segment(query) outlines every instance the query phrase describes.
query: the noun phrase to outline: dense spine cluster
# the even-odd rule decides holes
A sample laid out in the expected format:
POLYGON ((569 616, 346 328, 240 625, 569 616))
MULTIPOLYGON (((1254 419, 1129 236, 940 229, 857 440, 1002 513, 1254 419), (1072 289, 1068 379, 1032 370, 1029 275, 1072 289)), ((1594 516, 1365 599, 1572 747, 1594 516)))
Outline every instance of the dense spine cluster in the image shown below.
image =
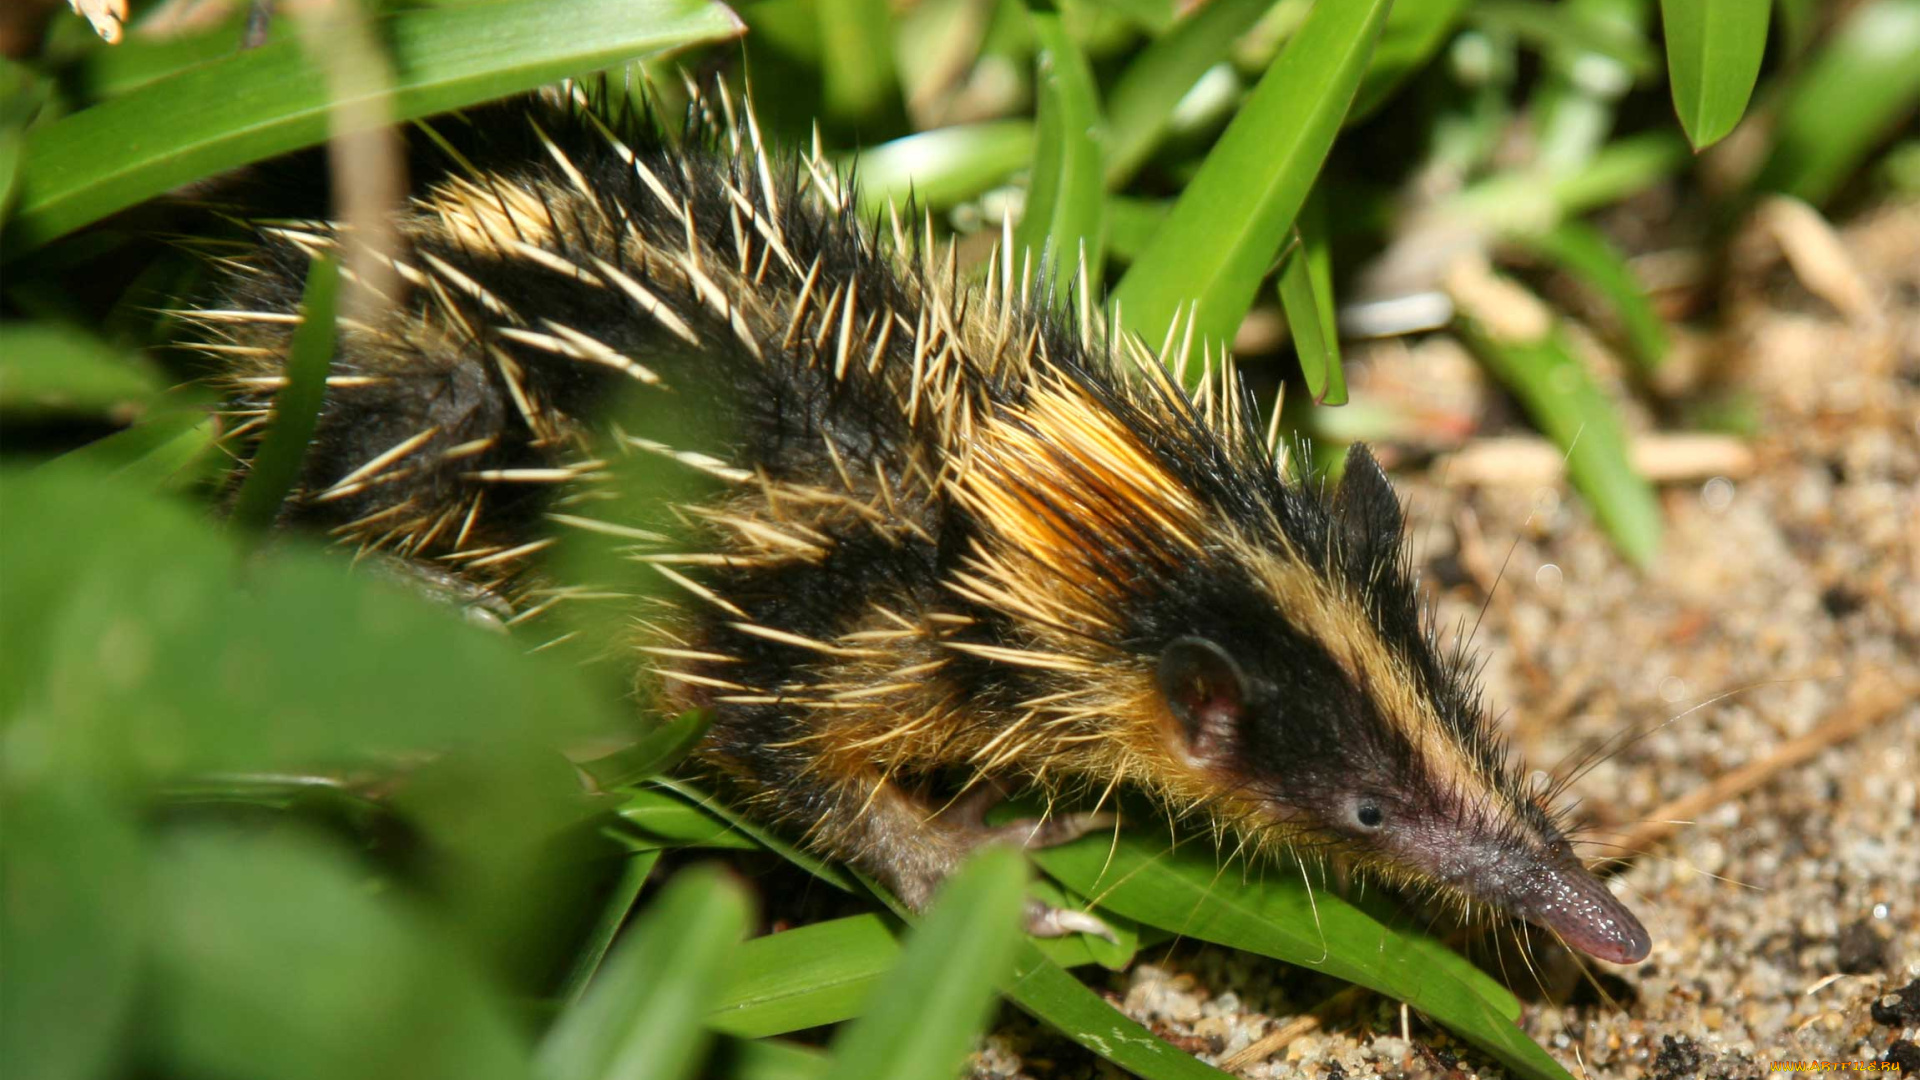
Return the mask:
MULTIPOLYGON (((1032 265, 1001 253, 976 288, 929 234, 889 215, 884 244, 858 222, 847 187, 819 155, 779 160, 724 94, 696 101, 696 122, 678 143, 578 99, 561 97, 434 120, 415 141, 418 193, 401 221, 396 294, 373 320, 343 324, 318 433, 284 518, 513 596, 524 618, 567 590, 525 588, 539 552, 567 527, 615 535, 680 595, 669 611, 645 616, 643 678, 672 705, 711 707, 717 720, 702 755, 746 796, 827 852, 865 864, 915 904, 984 835, 977 793, 1034 784, 1051 793, 1141 787, 1178 812, 1203 811, 1256 845, 1286 840, 1339 846, 1387 873, 1431 881, 1438 875, 1339 824, 1363 778, 1375 817, 1396 790, 1421 792, 1396 811, 1548 855, 1560 836, 1507 767, 1458 661, 1431 648, 1402 557, 1398 502, 1364 451, 1338 501, 1286 480, 1229 363, 1176 333, 1156 351, 1097 327, 1083 280, 1073 304, 1037 300, 1032 265), (599 513, 608 454, 661 453, 713 479, 722 491, 678 508, 691 544, 599 513), (609 424, 608 401, 630 386, 707 420, 717 442, 676 447, 609 424)), ((261 221, 258 249, 232 261, 228 296, 196 314, 225 370, 241 435, 268 425, 306 262, 342 243, 325 221, 261 221)), ((1087 821, 1068 819, 1034 838, 1066 835, 1087 821)))

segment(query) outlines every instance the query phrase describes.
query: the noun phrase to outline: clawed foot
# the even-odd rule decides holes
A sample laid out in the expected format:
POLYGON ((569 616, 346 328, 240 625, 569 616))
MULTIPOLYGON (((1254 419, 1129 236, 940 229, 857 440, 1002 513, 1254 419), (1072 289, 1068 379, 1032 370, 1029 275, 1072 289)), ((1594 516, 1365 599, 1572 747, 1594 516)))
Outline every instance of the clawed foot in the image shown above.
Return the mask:
MULTIPOLYGON (((1103 812, 1074 813, 1016 820, 992 826, 984 821, 989 811, 1006 799, 1003 789, 987 782, 976 787, 942 810, 935 821, 966 836, 971 846, 1004 841, 1030 851, 1067 843, 1091 832, 1113 827, 1119 821, 1115 814, 1103 812)), ((1117 934, 1102 920, 1088 912, 1053 906, 1031 898, 1026 907, 1026 930, 1036 937, 1061 937, 1076 933, 1088 933, 1118 944, 1117 934)))
MULTIPOLYGON (((989 843, 1009 843, 1031 850, 1067 842, 1094 830, 1113 826, 1118 817, 1107 813, 1076 813, 987 825, 986 813, 1005 798, 1003 790, 989 782, 978 785, 936 812, 930 812, 922 801, 884 781, 858 803, 859 811, 846 813, 825 848, 842 851, 848 859, 875 876, 911 910, 926 911, 941 884, 976 848, 989 843)), ((1027 929, 1036 936, 1057 937, 1075 933, 1089 933, 1117 942, 1117 935, 1106 923, 1087 912, 1060 908, 1032 899, 1026 907, 1027 929)))
POLYGON ((1026 908, 1026 928, 1028 933, 1037 937, 1062 937, 1077 933, 1085 933, 1100 937, 1118 946, 1119 941, 1115 932, 1105 921, 1085 911, 1052 906, 1037 899, 1029 898, 1026 908))
POLYGON ((458 607, 469 624, 504 634, 514 614, 512 607, 498 593, 443 568, 421 564, 384 553, 371 553, 370 564, 376 572, 394 582, 410 588, 428 600, 458 607))

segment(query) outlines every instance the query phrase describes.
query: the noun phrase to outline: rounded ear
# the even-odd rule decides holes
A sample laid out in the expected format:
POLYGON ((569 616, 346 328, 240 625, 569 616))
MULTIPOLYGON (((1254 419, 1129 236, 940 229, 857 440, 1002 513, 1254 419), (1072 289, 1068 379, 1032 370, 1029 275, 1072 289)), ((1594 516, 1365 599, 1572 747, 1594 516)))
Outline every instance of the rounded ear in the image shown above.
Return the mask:
POLYGON ((1180 637, 1171 642, 1162 652, 1157 671, 1159 688, 1180 728, 1188 754, 1198 762, 1216 763, 1227 753, 1248 707, 1248 683, 1238 664, 1219 645, 1200 637, 1180 637))
POLYGON ((1392 557, 1397 554, 1404 526, 1401 506, 1389 479, 1364 443, 1354 443, 1346 456, 1342 480, 1333 504, 1333 514, 1345 548, 1360 566, 1369 567, 1378 559, 1392 557))

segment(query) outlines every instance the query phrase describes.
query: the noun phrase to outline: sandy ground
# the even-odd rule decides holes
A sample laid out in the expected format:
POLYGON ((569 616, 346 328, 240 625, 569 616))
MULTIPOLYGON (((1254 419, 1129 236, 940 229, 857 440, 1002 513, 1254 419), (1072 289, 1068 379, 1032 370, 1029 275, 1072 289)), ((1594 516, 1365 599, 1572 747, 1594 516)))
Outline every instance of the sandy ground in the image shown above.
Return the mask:
MULTIPOLYGON (((1678 476, 1660 489, 1668 534, 1659 567, 1644 576, 1626 567, 1564 484, 1538 474, 1525 448, 1495 442, 1480 460, 1430 458, 1398 473, 1415 522, 1417 553, 1445 625, 1475 618, 1499 575, 1480 633, 1489 691, 1527 762, 1545 768, 1609 737, 1627 743, 1575 785, 1593 856, 1644 849, 1615 881, 1616 891, 1647 921, 1656 943, 1644 965, 1585 972, 1551 948, 1538 951, 1538 977, 1526 973, 1510 940, 1487 964, 1505 964, 1526 1004, 1522 1024, 1578 1076, 1640 1078, 1763 1076, 1777 1062, 1893 1060, 1920 1071, 1920 623, 1920 205, 1875 211, 1838 235, 1783 228, 1792 261, 1771 234, 1755 228, 1736 246, 1735 287, 1716 297, 1718 333, 1688 343, 1662 380, 1673 403, 1732 395, 1756 407, 1759 436, 1740 444, 1657 449, 1678 476)), ((1347 1010, 1324 1007, 1341 985, 1227 950, 1186 945, 1147 951, 1131 971, 1106 977, 1108 996, 1169 1040, 1252 1078, 1500 1076, 1502 1071, 1395 1004, 1367 995, 1347 1010)), ((1445 343, 1374 350, 1355 397, 1419 402, 1475 417, 1476 438, 1515 434, 1468 361, 1445 343)), ((1111 1071, 1013 1017, 976 1062, 983 1076, 1111 1075, 1111 1071)), ((1688 426, 1639 415, 1639 431, 1688 426)))

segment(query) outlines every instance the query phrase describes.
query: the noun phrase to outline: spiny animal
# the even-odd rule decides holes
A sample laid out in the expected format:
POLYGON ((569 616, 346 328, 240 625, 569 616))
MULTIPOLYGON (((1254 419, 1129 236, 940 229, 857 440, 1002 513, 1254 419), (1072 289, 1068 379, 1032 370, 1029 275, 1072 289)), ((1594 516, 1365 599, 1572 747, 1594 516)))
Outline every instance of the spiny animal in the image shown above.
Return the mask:
MULTIPOLYGON (((522 587, 555 527, 607 531, 631 542, 680 600, 641 621, 640 678, 668 706, 708 708, 716 718, 699 756, 763 816, 875 875, 916 908, 973 846, 998 837, 1039 845, 1079 834, 1102 820, 1084 813, 990 828, 981 814, 1007 788, 1066 794, 1136 789, 1255 848, 1338 855, 1378 875, 1538 924, 1589 955, 1629 964, 1647 956, 1647 932, 1585 867, 1490 727, 1465 656, 1439 649, 1415 598, 1396 494, 1365 448, 1352 450, 1338 494, 1287 479, 1230 362, 1205 357, 1199 391, 1182 389, 1194 347, 1171 336, 1162 351, 1096 329, 1082 281, 1076 319, 1035 293, 1032 267, 998 255, 983 289, 964 282, 951 251, 892 219, 890 244, 862 226, 844 181, 818 156, 770 156, 753 117, 721 93, 695 101, 689 135, 665 140, 650 122, 562 93, 433 120, 414 141, 417 192, 398 223, 407 250, 392 260, 405 294, 386 297, 376 316, 342 323, 319 427, 282 518, 440 571, 526 609, 552 593, 522 587), (680 509, 698 541, 689 552, 594 514, 605 445, 659 452, 719 480, 723 493, 680 509), (626 383, 718 417, 725 445, 694 450, 607 428, 606 403, 626 383)), ((194 315, 223 371, 243 443, 269 425, 309 260, 344 245, 337 225, 303 220, 256 223, 257 246, 232 260, 224 298, 194 315)), ((1096 919, 1034 904, 1029 921, 1038 933, 1102 929, 1096 919)))

